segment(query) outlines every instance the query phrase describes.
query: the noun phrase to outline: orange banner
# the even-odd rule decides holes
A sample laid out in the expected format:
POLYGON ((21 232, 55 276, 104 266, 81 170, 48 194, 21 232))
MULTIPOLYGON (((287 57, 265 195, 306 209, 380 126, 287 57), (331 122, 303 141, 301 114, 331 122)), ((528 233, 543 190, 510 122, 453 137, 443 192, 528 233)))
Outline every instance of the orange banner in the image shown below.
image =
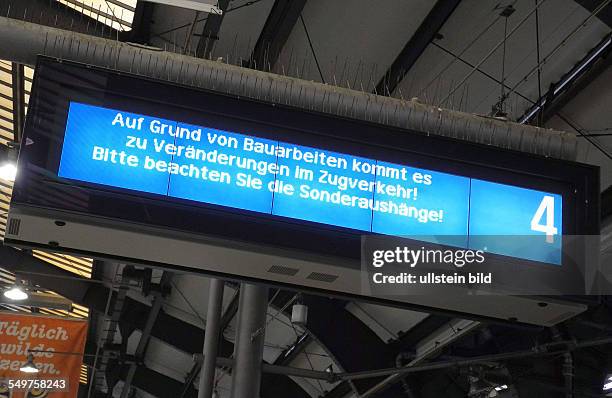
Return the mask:
POLYGON ((80 369, 84 358, 80 355, 84 350, 87 333, 87 322, 76 319, 5 313, 3 311, 0 315, 0 398, 76 398, 78 393, 80 369), (32 354, 35 367, 40 371, 36 373, 25 373, 20 370, 28 361, 28 353, 32 354))

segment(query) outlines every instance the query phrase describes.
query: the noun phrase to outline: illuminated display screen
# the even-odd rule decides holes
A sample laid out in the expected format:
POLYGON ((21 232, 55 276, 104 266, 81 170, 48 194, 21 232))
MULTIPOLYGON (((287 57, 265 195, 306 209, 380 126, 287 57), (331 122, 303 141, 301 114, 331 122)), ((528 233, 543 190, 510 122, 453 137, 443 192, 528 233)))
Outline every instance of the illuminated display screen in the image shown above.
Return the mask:
POLYGON ((68 116, 58 175, 65 178, 211 204, 387 235, 431 237, 432 242, 445 243, 443 236, 454 236, 453 244, 509 256, 561 265, 562 198, 559 194, 545 192, 397 164, 247 135, 79 103, 71 101, 68 116), (542 236, 535 245, 532 239, 527 250, 499 238, 503 235, 542 236), (456 243, 456 236, 464 237, 462 242, 456 243))

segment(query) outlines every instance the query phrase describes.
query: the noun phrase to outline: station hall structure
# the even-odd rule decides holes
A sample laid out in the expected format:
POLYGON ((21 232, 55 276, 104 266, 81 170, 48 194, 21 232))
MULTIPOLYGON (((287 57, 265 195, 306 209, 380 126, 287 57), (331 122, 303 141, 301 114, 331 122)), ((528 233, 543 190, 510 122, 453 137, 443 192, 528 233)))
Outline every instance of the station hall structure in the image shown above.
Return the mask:
POLYGON ((612 23, 612 0, 0 0, 0 398, 555 398, 612 397, 612 23))

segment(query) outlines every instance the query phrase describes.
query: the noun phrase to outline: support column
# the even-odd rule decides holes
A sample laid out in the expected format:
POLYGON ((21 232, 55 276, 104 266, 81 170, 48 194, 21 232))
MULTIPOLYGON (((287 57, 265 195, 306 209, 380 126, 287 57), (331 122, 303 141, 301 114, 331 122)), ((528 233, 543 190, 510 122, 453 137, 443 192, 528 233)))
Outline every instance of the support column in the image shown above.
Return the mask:
POLYGON ((202 368, 199 381, 198 398, 213 398, 214 382, 216 367, 216 361, 218 352, 220 333, 221 335, 220 323, 222 312, 223 295, 225 282, 219 279, 212 278, 210 283, 209 290, 209 298, 207 312, 202 368))
POLYGON ((231 398, 259 398, 260 390, 262 363, 268 301, 268 287, 243 283, 240 294, 235 349, 235 366, 232 373, 232 383, 231 398))

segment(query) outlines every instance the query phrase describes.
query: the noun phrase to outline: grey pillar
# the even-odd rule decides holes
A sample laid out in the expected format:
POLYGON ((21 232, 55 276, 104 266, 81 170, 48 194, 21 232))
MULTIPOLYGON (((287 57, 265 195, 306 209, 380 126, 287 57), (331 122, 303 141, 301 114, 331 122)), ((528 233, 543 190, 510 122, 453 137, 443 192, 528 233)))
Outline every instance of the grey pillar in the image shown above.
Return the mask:
POLYGON ((260 393, 261 374, 268 299, 268 287, 243 283, 240 294, 235 349, 235 364, 232 374, 232 383, 231 398, 258 398, 260 393))
POLYGON ((210 283, 205 334, 205 338, 203 352, 203 360, 199 382, 198 394, 198 398, 213 398, 214 382, 216 367, 216 362, 221 331, 220 328, 220 322, 222 314, 222 309, 224 286, 224 281, 217 279, 212 279, 210 283))

